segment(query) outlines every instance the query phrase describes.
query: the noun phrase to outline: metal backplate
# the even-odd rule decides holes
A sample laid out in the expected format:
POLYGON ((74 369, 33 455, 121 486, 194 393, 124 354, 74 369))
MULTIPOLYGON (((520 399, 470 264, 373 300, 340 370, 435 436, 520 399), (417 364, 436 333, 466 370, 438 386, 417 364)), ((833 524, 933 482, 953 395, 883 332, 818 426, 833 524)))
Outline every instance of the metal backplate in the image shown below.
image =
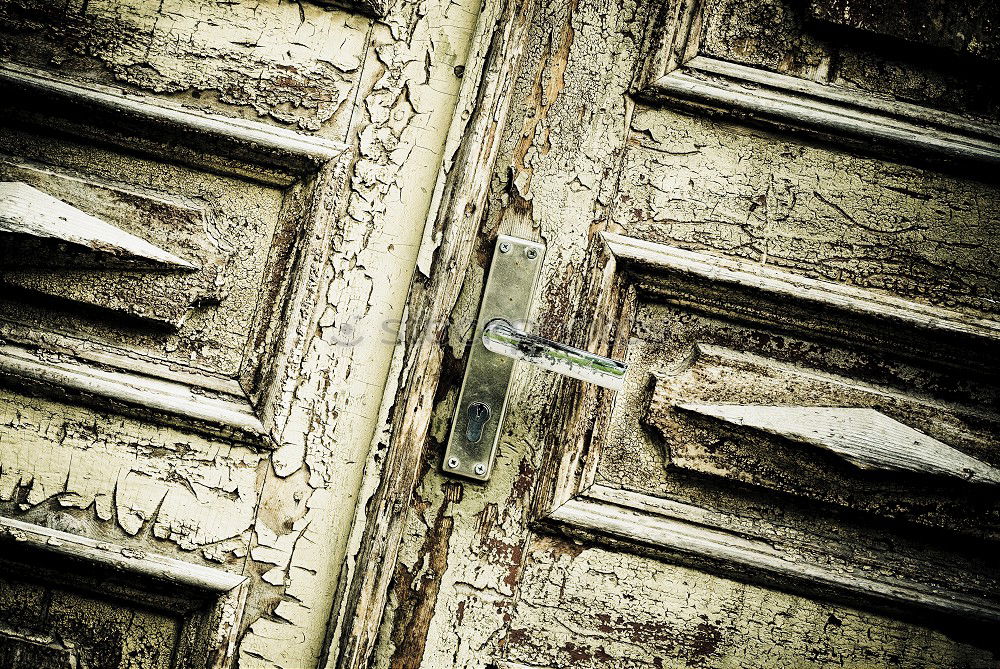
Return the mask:
POLYGON ((446 473, 484 481, 489 478, 494 464, 496 449, 504 419, 510 381, 515 361, 487 350, 482 343, 482 333, 486 323, 496 318, 503 318, 522 327, 528 316, 532 297, 544 254, 544 244, 502 235, 498 238, 487 280, 463 382, 444 457, 443 468, 446 473))

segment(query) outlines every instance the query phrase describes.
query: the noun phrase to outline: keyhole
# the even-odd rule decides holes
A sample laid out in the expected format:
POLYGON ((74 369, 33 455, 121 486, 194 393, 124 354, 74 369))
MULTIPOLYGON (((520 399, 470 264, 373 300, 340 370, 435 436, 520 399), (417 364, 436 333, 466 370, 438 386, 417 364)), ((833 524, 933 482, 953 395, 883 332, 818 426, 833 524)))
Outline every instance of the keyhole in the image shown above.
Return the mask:
POLYGON ((484 427, 491 415, 491 408, 487 404, 478 401, 470 404, 467 411, 467 422, 466 437, 468 442, 473 444, 477 443, 481 440, 484 427))

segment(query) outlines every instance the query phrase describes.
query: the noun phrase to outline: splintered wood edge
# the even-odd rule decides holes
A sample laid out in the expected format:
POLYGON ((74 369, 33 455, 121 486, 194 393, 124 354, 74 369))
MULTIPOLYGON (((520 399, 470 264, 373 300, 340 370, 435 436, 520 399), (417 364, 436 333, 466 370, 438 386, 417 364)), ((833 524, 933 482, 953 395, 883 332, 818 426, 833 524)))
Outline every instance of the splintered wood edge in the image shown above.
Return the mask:
POLYGON ((174 585, 182 586, 205 592, 222 594, 231 591, 247 579, 243 575, 187 562, 141 550, 39 526, 0 516, 0 544, 6 544, 5 556, 14 554, 12 547, 20 545, 64 557, 83 561, 98 567, 110 569, 174 585))

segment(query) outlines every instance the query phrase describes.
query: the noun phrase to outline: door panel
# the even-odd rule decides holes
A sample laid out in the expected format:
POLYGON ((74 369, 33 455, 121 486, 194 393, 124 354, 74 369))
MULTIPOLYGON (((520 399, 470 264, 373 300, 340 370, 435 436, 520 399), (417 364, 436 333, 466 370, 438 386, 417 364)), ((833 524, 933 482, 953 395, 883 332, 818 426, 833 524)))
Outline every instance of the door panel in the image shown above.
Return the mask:
POLYGON ((438 469, 471 337, 441 336, 440 363, 410 359, 416 381, 397 395, 409 412, 395 424, 412 448, 419 413, 432 403, 421 373, 440 374, 414 489, 388 484, 374 542, 403 537, 374 661, 378 667, 532 667, 995 666, 998 576, 995 564, 998 321, 996 315, 997 120, 993 92, 982 76, 989 50, 948 43, 937 33, 905 33, 900 41, 879 41, 889 27, 821 13, 823 3, 776 2, 541 4, 528 30, 484 217, 463 226, 453 221, 474 209, 457 196, 438 220, 444 231, 442 277, 464 270, 463 292, 436 292, 453 324, 472 324, 496 232, 547 244, 531 331, 630 363, 626 390, 617 394, 522 366, 516 374, 493 475, 485 485, 447 477, 438 469), (393 521, 402 496, 411 499, 405 518, 393 521), (919 52, 929 43, 962 55, 919 52))
MULTIPOLYGON (((118 568, 75 562, 34 576, 27 568, 4 574, 20 589, 43 588, 45 601, 64 598, 65 616, 44 604, 37 622, 21 608, 0 614, 5 662, 87 666, 172 666, 310 667, 337 655, 335 635, 345 584, 355 569, 350 536, 368 458, 377 459, 382 395, 392 365, 398 325, 448 136, 478 3, 292 2, 85 2, 64 4, 0 1, 0 178, 19 196, 0 204, 0 517, 101 542, 131 554, 164 557, 237 575, 247 583, 239 593, 191 595, 195 610, 155 597, 162 584, 129 577, 127 592, 110 591, 92 572, 118 568), (149 647, 130 647, 144 635, 124 632, 129 620, 150 624, 149 647)), ((14 539, 0 558, 23 564, 36 554, 14 539)))

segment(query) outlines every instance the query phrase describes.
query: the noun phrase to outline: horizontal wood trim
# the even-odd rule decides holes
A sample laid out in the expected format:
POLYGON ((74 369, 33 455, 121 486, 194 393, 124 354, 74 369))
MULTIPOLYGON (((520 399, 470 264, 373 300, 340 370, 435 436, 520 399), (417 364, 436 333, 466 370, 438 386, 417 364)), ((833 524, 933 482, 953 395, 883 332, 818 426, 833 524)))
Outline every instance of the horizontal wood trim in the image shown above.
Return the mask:
POLYGON ((995 597, 979 596, 878 575, 872 571, 837 570, 795 555, 784 553, 767 541, 737 534, 715 525, 711 512, 688 504, 594 484, 582 494, 561 505, 542 521, 546 525, 571 534, 652 548, 656 554, 676 558, 702 568, 707 565, 724 567, 729 575, 739 578, 749 569, 758 574, 765 574, 771 583, 799 585, 798 591, 807 595, 839 594, 852 600, 877 601, 897 610, 917 610, 983 623, 996 624, 1000 619, 1000 606, 995 597))
POLYGON ((1000 127, 973 121, 954 114, 884 98, 832 85, 821 84, 703 56, 695 56, 678 68, 656 79, 638 94, 642 97, 667 102, 674 101, 709 106, 760 122, 811 131, 834 141, 846 141, 865 146, 880 145, 954 161, 1000 165, 1000 127))
POLYGON ((144 418, 159 418, 163 422, 214 436, 236 439, 261 448, 269 448, 273 445, 249 401, 245 397, 202 394, 196 386, 118 369, 99 366, 49 353, 37 355, 27 348, 7 344, 0 346, 0 383, 6 386, 33 391, 46 395, 83 401, 144 418))
POLYGON ((772 295, 775 299, 811 303, 819 307, 832 308, 883 322, 887 320, 908 325, 931 332, 962 335, 993 344, 1000 343, 1000 321, 970 315, 848 285, 814 279, 771 267, 678 248, 612 233, 602 233, 606 243, 619 262, 650 273, 652 281, 644 283, 645 287, 655 289, 655 273, 693 277, 718 286, 744 288, 772 295))
POLYGON ((4 546, 1 554, 6 558, 16 557, 18 551, 28 548, 87 563, 96 567, 154 580, 165 584, 179 586, 214 594, 228 593, 247 579, 242 575, 222 570, 186 562, 142 550, 114 544, 6 518, 0 517, 0 545, 4 546))
POLYGON ((149 153, 159 158, 172 158, 186 164, 193 164, 219 172, 285 186, 299 177, 314 173, 324 164, 340 157, 347 149, 346 145, 262 123, 208 114, 152 102, 94 85, 58 79, 41 71, 21 66, 5 65, 0 70, 0 106, 9 122, 13 119, 41 124, 47 130, 55 129, 91 139, 149 153))

